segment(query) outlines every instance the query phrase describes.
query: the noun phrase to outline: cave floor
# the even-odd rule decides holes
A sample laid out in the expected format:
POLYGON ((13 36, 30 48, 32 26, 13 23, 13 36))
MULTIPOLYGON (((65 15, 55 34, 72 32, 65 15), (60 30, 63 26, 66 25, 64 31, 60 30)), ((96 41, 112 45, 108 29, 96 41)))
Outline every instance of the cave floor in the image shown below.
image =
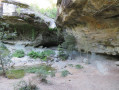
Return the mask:
MULTIPOLYGON (((31 82, 34 84, 36 84, 40 89, 38 90, 119 90, 119 66, 117 66, 116 67, 115 62, 119 60, 118 56, 117 58, 111 56, 97 55, 89 55, 89 58, 90 64, 87 64, 83 62, 87 57, 88 56, 84 54, 83 53, 81 57, 78 52, 77 54, 73 60, 62 61, 54 62, 52 63, 52 67, 56 68, 57 70, 56 76, 54 77, 50 77, 50 76, 47 78, 48 82, 47 84, 43 83, 41 83, 39 78, 38 78, 36 74, 31 74, 25 73, 27 74, 23 77, 25 78, 17 79, 8 79, 1 76, 0 77, 0 90, 14 90, 14 85, 18 83, 19 81, 24 80, 28 82, 30 81, 31 82), (61 77, 61 71, 63 70, 68 70, 71 74, 65 77, 61 77), (81 65, 84 67, 81 69, 76 69, 75 66, 77 65, 81 65), (73 65, 73 67, 72 67, 68 65, 73 65)), ((23 49, 26 47, 21 46, 18 42, 15 46, 13 45, 5 45, 10 49, 11 49, 10 51, 14 52, 14 49, 21 48, 19 49, 23 49)), ((35 50, 37 51, 39 50, 43 50, 41 49, 34 48, 28 47, 26 49, 26 53, 27 52, 31 50, 35 50)), ((30 58, 23 57, 25 58, 17 59, 19 58, 14 58, 14 60, 18 61, 23 60, 23 61, 28 59, 30 58)), ((54 50, 55 50, 55 48, 51 48, 54 50)), ((17 62, 19 63, 21 62, 17 62)), ((36 63, 38 63, 37 61, 36 63)), ((17 64, 19 65, 21 64, 17 64)))
MULTIPOLYGON (((20 81, 23 80, 34 83, 41 89, 38 90, 119 90, 119 67, 111 65, 108 66, 108 65, 105 67, 109 67, 107 71, 105 71, 106 73, 103 72, 98 69, 100 68, 96 68, 94 65, 90 64, 79 63, 79 61, 64 61, 59 63, 65 63, 66 67, 58 70, 55 77, 49 77, 47 78, 48 82, 47 84, 43 83, 41 83, 38 77, 34 74, 26 74, 24 78, 20 79, 7 79, 1 76, 0 77, 0 90, 14 90, 14 85, 20 81), (71 74, 66 77, 61 77, 61 70, 68 70, 71 74), (68 66, 68 64, 72 64, 74 65, 78 63, 84 67, 81 69, 77 69, 73 67, 68 66)), ((58 66, 58 63, 54 65, 54 66, 58 66)), ((114 64, 113 61, 110 63, 113 64, 114 64)))

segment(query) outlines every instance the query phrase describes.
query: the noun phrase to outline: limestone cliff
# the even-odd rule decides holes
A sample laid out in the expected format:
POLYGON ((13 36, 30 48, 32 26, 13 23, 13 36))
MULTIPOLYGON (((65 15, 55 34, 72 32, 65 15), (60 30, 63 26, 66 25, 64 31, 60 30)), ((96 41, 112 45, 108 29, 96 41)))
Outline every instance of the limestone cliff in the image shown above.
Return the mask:
POLYGON ((76 37, 78 50, 82 50, 99 53, 104 53, 112 55, 119 55, 119 0, 58 0, 57 4, 58 8, 57 21, 57 25, 64 27, 69 34, 73 34, 76 37))

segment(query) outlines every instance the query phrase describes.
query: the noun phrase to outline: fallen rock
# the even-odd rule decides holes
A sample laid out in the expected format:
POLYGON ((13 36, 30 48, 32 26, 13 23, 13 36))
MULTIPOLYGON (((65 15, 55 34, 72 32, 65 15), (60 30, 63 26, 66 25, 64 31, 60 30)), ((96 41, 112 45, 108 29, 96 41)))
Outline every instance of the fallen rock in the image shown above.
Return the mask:
POLYGON ((118 61, 114 63, 117 64, 115 65, 119 66, 119 61, 118 61))

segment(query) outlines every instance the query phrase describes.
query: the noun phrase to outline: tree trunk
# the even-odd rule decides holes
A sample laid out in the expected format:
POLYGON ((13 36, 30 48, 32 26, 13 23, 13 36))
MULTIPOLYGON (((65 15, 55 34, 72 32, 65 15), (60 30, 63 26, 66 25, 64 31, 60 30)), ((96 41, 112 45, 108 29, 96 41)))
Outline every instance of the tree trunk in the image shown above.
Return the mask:
POLYGON ((3 72, 3 74, 6 78, 6 72, 4 66, 4 64, 2 60, 4 59, 0 58, 1 63, 3 72))

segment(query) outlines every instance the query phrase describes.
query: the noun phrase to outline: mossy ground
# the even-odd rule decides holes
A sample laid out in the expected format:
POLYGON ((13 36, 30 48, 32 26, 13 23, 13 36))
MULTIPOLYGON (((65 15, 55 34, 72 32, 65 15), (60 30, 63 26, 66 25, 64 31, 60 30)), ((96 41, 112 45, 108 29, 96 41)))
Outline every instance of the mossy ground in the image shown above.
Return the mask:
POLYGON ((12 79, 16 79, 23 78, 25 74, 25 71, 21 69, 22 70, 10 70, 6 72, 6 74, 7 78, 12 79))

